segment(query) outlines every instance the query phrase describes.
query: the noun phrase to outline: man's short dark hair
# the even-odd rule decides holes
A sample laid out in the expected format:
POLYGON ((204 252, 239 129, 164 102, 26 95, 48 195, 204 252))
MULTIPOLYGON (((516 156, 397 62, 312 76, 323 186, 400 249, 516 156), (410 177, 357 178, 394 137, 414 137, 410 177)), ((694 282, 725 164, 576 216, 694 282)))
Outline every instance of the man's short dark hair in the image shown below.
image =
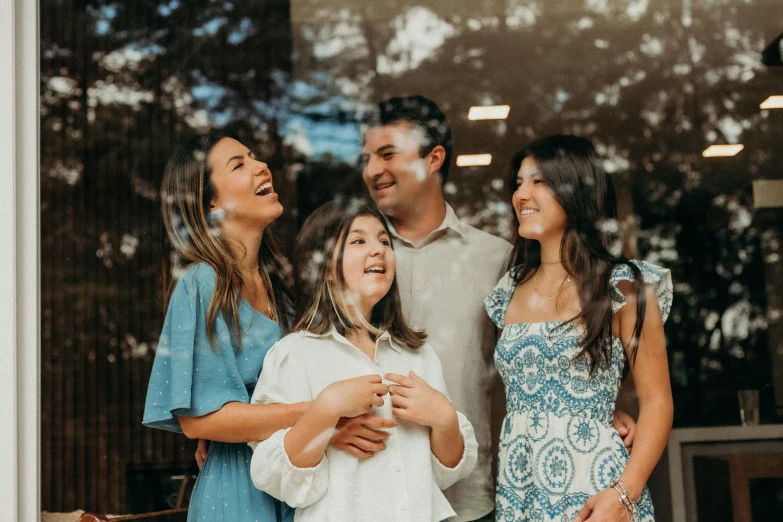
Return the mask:
POLYGON ((450 126, 446 117, 434 101, 419 95, 390 98, 379 103, 377 112, 370 118, 370 126, 383 126, 405 121, 409 122, 423 133, 425 142, 420 144, 419 156, 424 157, 439 145, 445 149, 445 158, 440 169, 441 181, 445 183, 449 170, 452 148, 452 135, 450 126))

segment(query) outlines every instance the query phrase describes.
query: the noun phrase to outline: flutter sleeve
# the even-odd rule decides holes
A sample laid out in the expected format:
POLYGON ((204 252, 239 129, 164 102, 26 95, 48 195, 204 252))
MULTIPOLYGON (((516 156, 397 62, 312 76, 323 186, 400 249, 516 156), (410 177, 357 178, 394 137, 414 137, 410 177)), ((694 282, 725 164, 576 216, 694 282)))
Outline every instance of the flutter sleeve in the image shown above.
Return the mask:
MULTIPOLYGON (((308 506, 321 499, 326 492, 329 482, 329 465, 326 454, 314 468, 299 468, 292 464, 285 450, 284 439, 290 428, 275 432, 271 437, 263 441, 248 443, 254 450, 250 468, 251 479, 257 488, 295 508, 308 506)), ((313 400, 308 382, 306 367, 295 359, 288 346, 290 339, 284 339, 270 349, 265 358, 258 385, 251 399, 251 403, 274 403, 289 404, 313 400)), ((288 337, 300 337, 297 333, 288 337)))
MULTIPOLYGON (((460 432, 463 438, 463 454, 457 465, 452 468, 443 465, 432 452, 431 459, 434 479, 441 490, 446 489, 458 481, 470 475, 475 467, 478 455, 478 443, 471 423, 461 412, 457 411, 458 420, 460 432)), ((426 343, 420 348, 426 358, 426 375, 424 379, 428 384, 442 393, 451 401, 444 379, 440 360, 436 352, 426 343)))
POLYGON ((499 328, 504 328, 504 315, 513 294, 515 283, 511 275, 511 270, 503 276, 493 290, 484 300, 485 310, 495 325, 499 328))
MULTIPOLYGON (((670 270, 644 261, 633 260, 632 263, 638 267, 641 272, 644 283, 652 285, 657 298, 661 313, 662 319, 665 322, 671 310, 673 295, 673 288, 670 270)), ((611 277, 611 288, 612 310, 616 314, 626 303, 626 298, 618 288, 618 284, 622 281, 634 281, 633 271, 628 265, 622 264, 615 267, 611 277)))
POLYGON ((206 311, 214 286, 214 271, 202 265, 193 265, 185 272, 178 282, 169 302, 163 328, 159 340, 148 387, 143 422, 145 426, 177 432, 182 432, 177 416, 202 416, 218 410, 228 402, 249 402, 248 392, 236 364, 236 356, 221 318, 216 326, 219 346, 213 347, 205 335, 206 311))

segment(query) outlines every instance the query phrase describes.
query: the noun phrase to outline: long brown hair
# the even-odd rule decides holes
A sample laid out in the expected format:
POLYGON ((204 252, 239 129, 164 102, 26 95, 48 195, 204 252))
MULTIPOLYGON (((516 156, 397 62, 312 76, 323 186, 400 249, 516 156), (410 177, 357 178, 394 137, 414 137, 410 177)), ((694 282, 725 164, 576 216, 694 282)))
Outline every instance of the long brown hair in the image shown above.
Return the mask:
MULTIPOLYGON (((235 335, 241 348, 241 331, 239 319, 240 288, 245 283, 236 263, 238 246, 230 243, 220 233, 218 226, 210 216, 209 205, 215 194, 215 188, 211 180, 211 167, 208 161, 209 154, 220 140, 234 137, 227 133, 213 132, 192 137, 179 146, 169 158, 162 181, 160 191, 163 222, 173 255, 168 258, 164 253, 163 282, 166 308, 176 281, 176 273, 183 260, 193 263, 206 263, 214 269, 216 274, 215 289, 210 301, 207 313, 207 335, 212 345, 216 348, 215 325, 218 314, 222 313, 231 333, 235 335)), ((277 240, 267 228, 258 252, 260 273, 267 289, 271 289, 270 299, 278 317, 285 317, 292 308, 292 302, 287 264, 281 255, 277 240)))
POLYGON ((391 238, 389 227, 381 213, 375 208, 361 201, 342 202, 333 201, 318 208, 304 223, 297 237, 294 255, 294 269, 298 302, 296 310, 293 330, 304 330, 318 334, 327 333, 333 325, 342 334, 349 330, 366 326, 372 334, 386 330, 397 343, 416 349, 423 345, 427 333, 413 329, 404 321, 396 276, 388 292, 373 308, 369 325, 355 324, 340 297, 345 293, 345 281, 343 267, 343 255, 349 229, 354 220, 360 216, 370 216, 379 220, 391 238))
MULTIPOLYGON (((582 311, 557 327, 581 320, 585 326, 585 333, 580 345, 581 350, 577 357, 588 356, 592 374, 600 363, 601 358, 610 359, 612 344, 612 309, 610 279, 615 266, 623 264, 629 266, 633 274, 637 305, 637 315, 632 337, 631 365, 635 361, 640 334, 643 326, 646 306, 644 283, 639 268, 623 256, 610 254, 609 247, 612 241, 612 220, 616 220, 617 215, 615 194, 611 179, 601 166, 594 147, 588 139, 567 135, 555 135, 538 139, 513 157, 509 174, 509 184, 512 194, 516 189, 518 172, 524 159, 531 157, 567 215, 566 229, 560 245, 560 256, 566 270, 576 281, 582 311)), ((515 282, 527 281, 541 265, 540 242, 519 236, 516 241, 506 266, 515 282)), ((518 217, 515 212, 515 221, 518 226, 518 217)))

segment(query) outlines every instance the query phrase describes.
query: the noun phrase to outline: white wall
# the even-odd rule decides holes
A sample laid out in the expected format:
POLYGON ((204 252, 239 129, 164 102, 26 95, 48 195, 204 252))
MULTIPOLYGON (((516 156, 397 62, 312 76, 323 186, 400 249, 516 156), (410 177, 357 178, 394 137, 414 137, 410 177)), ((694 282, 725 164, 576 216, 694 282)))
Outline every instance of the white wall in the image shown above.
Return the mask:
POLYGON ((0 5, 0 300, 0 445, 0 521, 30 521, 39 519, 38 455, 39 441, 39 386, 38 353, 39 349, 38 250, 38 2, 19 0, 1 0, 0 5))

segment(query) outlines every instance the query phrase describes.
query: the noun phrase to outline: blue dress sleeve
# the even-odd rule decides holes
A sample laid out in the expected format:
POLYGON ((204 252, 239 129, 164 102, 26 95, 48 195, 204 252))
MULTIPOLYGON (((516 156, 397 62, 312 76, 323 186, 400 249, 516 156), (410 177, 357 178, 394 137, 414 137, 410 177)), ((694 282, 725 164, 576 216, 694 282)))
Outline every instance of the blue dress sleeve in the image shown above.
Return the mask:
MULTIPOLYGON (((664 268, 644 261, 632 260, 631 262, 640 269, 644 283, 652 285, 656 295, 660 309, 663 321, 665 322, 671 310, 673 295, 673 288, 670 271, 664 268)), ((611 288, 612 312, 615 313, 626 304, 626 298, 617 286, 620 281, 634 281, 633 273, 631 269, 628 265, 623 264, 615 266, 611 278, 611 288)))
POLYGON ((206 313, 214 286, 214 272, 208 267, 198 265, 188 270, 178 282, 169 303, 150 378, 143 420, 143 425, 178 432, 182 432, 177 416, 202 416, 218 410, 228 402, 249 402, 249 395, 237 365, 236 354, 223 318, 218 316, 215 331, 218 347, 211 346, 206 334, 206 313), (212 279, 212 285, 199 284, 205 276, 212 279))

